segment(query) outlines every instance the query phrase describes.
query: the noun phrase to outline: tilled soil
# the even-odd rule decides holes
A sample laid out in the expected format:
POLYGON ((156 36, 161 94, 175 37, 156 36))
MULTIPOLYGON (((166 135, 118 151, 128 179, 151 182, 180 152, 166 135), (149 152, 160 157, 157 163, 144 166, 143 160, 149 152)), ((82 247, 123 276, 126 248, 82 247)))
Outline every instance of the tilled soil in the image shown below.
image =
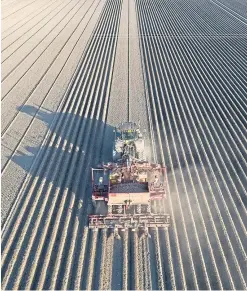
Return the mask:
POLYGON ((246 126, 247 66, 246 58, 247 38, 247 3, 243 0, 213 0, 209 1, 183 0, 160 1, 136 0, 68 0, 64 1, 2 0, 2 289, 69 289, 73 290, 110 289, 117 290, 126 289, 247 289, 247 190, 247 154, 246 126), (114 125, 125 120, 139 122, 146 131, 147 154, 150 161, 161 163, 167 167, 167 200, 154 203, 158 212, 165 211, 171 213, 171 226, 167 229, 150 229, 150 237, 145 237, 133 231, 120 232, 121 240, 116 240, 110 230, 90 231, 87 226, 87 216, 92 210, 90 197, 91 185, 90 168, 101 162, 111 161, 114 125))

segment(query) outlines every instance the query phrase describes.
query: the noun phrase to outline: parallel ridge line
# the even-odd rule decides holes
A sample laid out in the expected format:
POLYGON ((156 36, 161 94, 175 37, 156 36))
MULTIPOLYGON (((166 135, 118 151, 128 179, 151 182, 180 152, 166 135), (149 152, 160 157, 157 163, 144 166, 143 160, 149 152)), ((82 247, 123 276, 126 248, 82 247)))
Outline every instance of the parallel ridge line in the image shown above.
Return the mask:
POLYGON ((30 3, 28 3, 28 4, 13 12, 1 19, 3 20, 16 13, 17 12, 18 12, 23 9, 37 1, 38 0, 35 0, 30 3))
MULTIPOLYGON (((98 3, 96 7, 93 11, 92 14, 89 19, 78 40, 74 45, 65 62, 63 66, 56 77, 54 81, 48 90, 44 98, 33 116, 29 125, 25 130, 23 134, 14 148, 13 152, 12 153, 5 164, 3 164, 2 171, 3 172, 5 171, 12 158, 17 151, 19 146, 27 134, 32 125, 35 120, 35 119, 39 112, 39 110, 47 99, 51 90, 52 90, 53 86, 61 74, 68 61, 74 50, 77 44, 83 35, 83 34, 94 14, 97 8, 98 8, 99 2, 98 3)), ((3 136, 7 133, 8 129, 12 126, 14 122, 21 112, 19 110, 16 114, 16 115, 4 132, 2 136, 3 136)), ((23 108, 28 101, 32 96, 33 90, 29 97, 22 106, 23 108)), ((90 6, 88 10, 86 11, 85 16, 88 11, 92 6, 90 6)), ((95 3, 93 1, 92 5, 95 3)), ((42 76, 45 77, 45 76, 46 75, 42 76)))
MULTIPOLYGON (((6 100, 6 99, 8 95, 14 88, 18 83, 28 72, 37 61, 41 55, 46 52, 47 49, 60 34, 67 26, 80 9, 85 4, 86 0, 85 0, 82 4, 78 9, 67 22, 58 33, 46 47, 41 53, 33 62, 31 65, 25 72, 12 86, 2 98, 1 101, 6 100)), ((28 97, 29 98, 32 93, 36 88, 54 62, 57 58, 60 53, 67 43, 69 39, 70 39, 77 28, 83 19, 82 17, 81 19, 67 39, 62 47, 56 55, 55 57, 49 65, 45 72, 34 86, 34 87, 28 95, 25 100, 26 101, 28 97)), ((9 75, 25 60, 46 37, 54 28, 44 37, 44 38, 35 45, 23 59, 16 64, 14 68, 12 68, 10 72, 9 72, 2 78, 2 82, 4 82, 9 75)), ((81 1, 77 0, 79 1, 70 9, 66 15, 68 15, 73 8, 81 1)), ((56 25, 55 27, 64 19, 63 17, 56 25)), ((72 0, 66 5, 67 6, 72 0)), ((20 47, 16 50, 17 51, 20 47)))
MULTIPOLYGON (((245 285, 245 283, 243 277, 241 273, 241 270, 238 263, 236 259, 235 260, 236 268, 238 269, 238 273, 240 270, 240 279, 243 285, 244 287, 245 285)), ((233 250, 231 246, 231 248, 233 256, 233 258, 236 258, 233 250)), ((240 245, 241 247, 241 242, 239 239, 240 245)), ((173 120, 175 120, 174 116, 173 115, 173 120)), ((159 65, 160 63, 160 59, 158 63, 159 65)), ((171 109, 171 112, 173 112, 173 109, 171 109)), ((163 67, 165 67, 164 65, 163 63, 163 67)), ((175 145, 175 149, 176 151, 176 147, 175 145)), ((230 243, 229 239, 228 242, 230 243)), ((162 47, 162 45, 159 46, 162 47)), ((167 96, 169 96, 168 93, 167 96)), ((150 7, 149 10, 150 12, 150 7)), ((163 54, 164 56, 164 51, 163 54)), ((243 247, 242 250, 243 252, 243 247)), ((158 21, 157 23, 159 23, 158 21)), ((159 41, 158 39, 157 41, 159 41)), ((233 282, 231 283, 233 284, 233 282)), ((233 286, 235 285, 231 285, 233 286)), ((157 19, 157 16, 156 17, 157 19)), ((161 71, 161 68, 160 69, 161 71)), ((161 91, 161 88, 160 89, 161 91)), ((172 133, 172 130, 171 131, 172 133)), ((227 267, 227 264, 226 265, 227 267)))
MULTIPOLYGON (((9 34, 5 35, 6 33, 4 32, 6 32, 23 21, 23 19, 14 24, 4 31, 2 31, 2 41, 9 36, 15 32, 37 16, 50 7, 55 3, 58 1, 62 1, 60 0, 53 0, 49 2, 48 3, 47 8, 46 5, 42 6, 46 8, 44 8, 40 11, 37 12, 39 13, 37 13, 31 18, 22 24, 17 28, 10 32, 9 34), (55 2, 52 2, 53 1, 55 2)), ((30 15, 26 16, 24 20, 29 17, 28 16, 30 15)), ((46 17, 48 15, 47 13, 46 17)), ((34 12, 36 12, 35 10, 34 12)))

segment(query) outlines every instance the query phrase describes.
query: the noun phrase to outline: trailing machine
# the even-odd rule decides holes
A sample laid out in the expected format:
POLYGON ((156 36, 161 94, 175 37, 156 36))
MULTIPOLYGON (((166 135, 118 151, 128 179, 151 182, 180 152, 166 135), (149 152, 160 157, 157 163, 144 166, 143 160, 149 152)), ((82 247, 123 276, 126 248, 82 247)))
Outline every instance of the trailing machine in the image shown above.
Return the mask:
POLYGON ((119 237, 119 230, 124 231, 128 229, 140 230, 148 236, 148 228, 153 227, 168 227, 170 224, 170 215, 163 212, 156 213, 155 208, 155 204, 160 203, 166 198, 166 168, 161 165, 147 162, 144 158, 144 140, 138 126, 134 123, 127 122, 119 125, 115 131, 115 140, 113 152, 114 163, 103 164, 96 168, 92 168, 92 201, 94 208, 94 214, 89 216, 89 228, 94 229, 110 228, 114 230, 115 237, 119 237))

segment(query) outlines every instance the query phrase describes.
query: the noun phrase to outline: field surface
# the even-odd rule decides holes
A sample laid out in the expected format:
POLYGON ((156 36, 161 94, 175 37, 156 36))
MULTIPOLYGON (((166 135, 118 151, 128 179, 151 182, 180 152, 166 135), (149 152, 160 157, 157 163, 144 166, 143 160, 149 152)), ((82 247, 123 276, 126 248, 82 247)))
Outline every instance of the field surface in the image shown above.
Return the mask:
POLYGON ((2 219, 2 289, 85 289, 140 289, 247 289, 247 2, 243 0, 18 0, 2 0, 2 177, 1 215, 2 219), (146 132, 149 160, 167 165, 168 199, 156 205, 157 211, 167 207, 172 217, 170 229, 151 229, 149 238, 140 237, 134 232, 121 233, 121 240, 114 239, 113 234, 105 231, 91 232, 87 227, 87 215, 92 209, 90 198, 91 185, 90 168, 103 161, 111 161, 114 125, 127 120, 139 122, 146 132))

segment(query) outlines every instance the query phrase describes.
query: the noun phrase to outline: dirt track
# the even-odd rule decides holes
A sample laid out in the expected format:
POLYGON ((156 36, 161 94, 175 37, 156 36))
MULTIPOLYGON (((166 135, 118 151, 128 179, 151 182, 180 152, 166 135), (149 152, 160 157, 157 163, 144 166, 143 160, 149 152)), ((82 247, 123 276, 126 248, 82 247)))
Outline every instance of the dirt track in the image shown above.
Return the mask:
POLYGON ((31 1, 2 0, 2 267, 2 289, 9 289, 247 289, 247 143, 246 136, 247 63, 246 59, 247 39, 247 5, 244 0, 182 0, 163 1, 133 0, 73 0, 31 1), (90 194, 90 167, 111 159, 114 125, 126 119, 140 121, 143 128, 147 129, 151 160, 166 164, 168 171, 168 199, 156 209, 169 208, 173 222, 169 229, 150 230, 151 238, 145 239, 132 232, 121 234, 121 241, 115 240, 112 234, 104 231, 92 232, 87 229, 87 214, 91 211, 90 194))

